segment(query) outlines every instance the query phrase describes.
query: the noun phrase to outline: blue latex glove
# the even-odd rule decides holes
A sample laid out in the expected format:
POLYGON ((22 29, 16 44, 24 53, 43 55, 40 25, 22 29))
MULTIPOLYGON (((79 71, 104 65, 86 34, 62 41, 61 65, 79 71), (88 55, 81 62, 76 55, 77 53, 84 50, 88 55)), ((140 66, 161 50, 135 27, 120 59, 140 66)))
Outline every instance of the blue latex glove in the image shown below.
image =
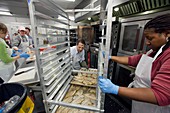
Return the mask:
POLYGON ((14 52, 13 54, 12 52, 11 57, 13 57, 17 56, 14 52))
POLYGON ((112 56, 108 56, 108 60, 110 60, 112 56))
POLYGON ((22 52, 22 50, 18 49, 19 50, 14 50, 13 48, 12 52, 11 57, 13 57, 17 56, 16 52, 22 52))
POLYGON ((17 51, 21 53, 23 51, 19 49, 17 51))
POLYGON ((119 86, 118 86, 114 84, 108 79, 106 79, 101 76, 98 77, 99 81, 99 87, 101 88, 102 92, 107 93, 117 94, 116 95, 118 94, 119 86))
POLYGON ((105 51, 102 51, 103 58, 105 58, 105 51))
POLYGON ((15 50, 13 48, 12 52, 14 53, 18 52, 22 52, 22 50, 21 49, 15 50))
POLYGON ((16 54, 16 52, 13 48, 11 56, 12 57, 18 56, 16 54))
POLYGON ((26 53, 22 53, 21 55, 20 53, 20 58, 26 58, 26 60, 29 56, 30 58, 30 55, 26 53))
POLYGON ((0 109, 0 113, 3 113, 4 107, 1 107, 0 109))
MULTIPOLYGON (((102 51, 103 58, 105 58, 105 51, 102 51)), ((108 56, 108 60, 112 59, 111 58, 111 56, 108 56)))

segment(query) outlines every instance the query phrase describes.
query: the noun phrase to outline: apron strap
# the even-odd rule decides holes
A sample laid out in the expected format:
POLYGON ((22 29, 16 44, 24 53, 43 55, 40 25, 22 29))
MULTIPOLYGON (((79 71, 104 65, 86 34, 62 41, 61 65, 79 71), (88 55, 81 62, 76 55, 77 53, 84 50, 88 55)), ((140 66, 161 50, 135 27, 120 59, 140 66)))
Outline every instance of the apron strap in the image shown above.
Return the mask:
POLYGON ((170 38, 169 36, 168 41, 164 47, 162 48, 162 52, 156 57, 158 57, 163 54, 164 51, 170 47, 170 38))
POLYGON ((4 83, 4 81, 0 76, 0 84, 4 83))
POLYGON ((19 43, 18 43, 17 47, 19 47, 21 43, 21 39, 19 39, 19 43))
POLYGON ((165 46, 164 46, 162 50, 164 51, 170 47, 170 37, 168 37, 168 41, 165 46))

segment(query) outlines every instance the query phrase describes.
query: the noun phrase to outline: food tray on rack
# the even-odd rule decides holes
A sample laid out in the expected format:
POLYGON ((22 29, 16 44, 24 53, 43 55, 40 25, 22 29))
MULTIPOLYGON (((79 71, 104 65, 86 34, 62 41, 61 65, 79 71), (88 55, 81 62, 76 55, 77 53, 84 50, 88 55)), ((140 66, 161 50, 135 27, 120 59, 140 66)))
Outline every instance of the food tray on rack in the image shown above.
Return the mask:
MULTIPOLYGON (((64 98, 62 101, 68 103, 72 104, 76 104, 88 106, 96 106, 96 90, 95 88, 91 88, 75 85, 71 85, 64 98)), ((80 110, 80 109, 65 107, 61 106, 57 109, 56 113, 95 113, 91 111, 80 110)))
POLYGON ((96 85, 85 85, 81 83, 75 81, 71 81, 70 84, 75 85, 83 86, 88 87, 96 88, 96 85))
POLYGON ((90 70, 81 69, 79 73, 78 71, 78 75, 74 76, 72 81, 69 83, 82 86, 93 87, 95 88, 97 83, 97 72, 96 74, 97 70, 98 69, 88 69, 90 70), (88 73, 85 72, 86 70, 87 72, 88 73), (82 71, 84 72, 81 72, 82 71), (89 73, 90 72, 92 73, 89 73))

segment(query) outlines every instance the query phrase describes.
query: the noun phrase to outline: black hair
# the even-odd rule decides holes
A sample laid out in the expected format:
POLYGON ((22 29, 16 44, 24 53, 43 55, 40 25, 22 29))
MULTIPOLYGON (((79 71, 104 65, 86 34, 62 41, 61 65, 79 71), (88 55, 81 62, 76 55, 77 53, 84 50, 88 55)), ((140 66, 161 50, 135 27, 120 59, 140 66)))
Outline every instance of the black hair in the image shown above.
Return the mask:
MULTIPOLYGON (((144 29, 148 29, 153 28, 155 33, 164 33, 169 34, 170 32, 170 13, 166 13, 168 14, 161 15, 156 17, 151 20, 145 25, 144 29)), ((169 39, 165 46, 163 47, 162 51, 164 51, 168 48, 170 47, 170 37, 167 39, 169 39)), ((159 55, 160 56, 162 53, 159 55)))
POLYGON ((166 34, 170 33, 170 15, 168 12, 167 14, 161 15, 156 17, 152 19, 145 25, 144 29, 148 29, 153 28, 154 30, 154 32, 159 33, 166 33, 166 34))
POLYGON ((1 23, 0 24, 0 31, 2 31, 2 33, 6 34, 8 30, 7 31, 7 26, 5 24, 1 23))
POLYGON ((79 39, 78 39, 76 44, 79 45, 77 44, 81 43, 85 45, 85 40, 81 38, 79 39))
POLYGON ((29 30, 29 33, 31 29, 28 27, 26 27, 24 28, 29 30))

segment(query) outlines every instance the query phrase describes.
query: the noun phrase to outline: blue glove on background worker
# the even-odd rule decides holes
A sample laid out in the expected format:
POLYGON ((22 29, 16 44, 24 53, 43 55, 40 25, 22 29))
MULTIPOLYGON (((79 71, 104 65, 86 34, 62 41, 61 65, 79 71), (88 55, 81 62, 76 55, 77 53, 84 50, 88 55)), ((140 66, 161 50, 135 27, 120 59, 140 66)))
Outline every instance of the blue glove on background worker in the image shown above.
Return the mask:
POLYGON ((118 86, 114 84, 108 79, 104 78, 101 76, 98 77, 99 82, 99 86, 102 91, 102 92, 107 93, 116 94, 117 95, 119 90, 119 86, 118 86))
POLYGON ((17 56, 15 52, 12 52, 11 57, 13 57, 17 56))
POLYGON ((22 58, 26 58, 26 60, 29 56, 30 58, 30 55, 26 53, 23 53, 19 55, 21 59, 22 58))
POLYGON ((16 52, 22 52, 22 50, 18 49, 19 50, 14 50, 13 48, 12 52, 11 57, 13 57, 17 56, 16 52))

